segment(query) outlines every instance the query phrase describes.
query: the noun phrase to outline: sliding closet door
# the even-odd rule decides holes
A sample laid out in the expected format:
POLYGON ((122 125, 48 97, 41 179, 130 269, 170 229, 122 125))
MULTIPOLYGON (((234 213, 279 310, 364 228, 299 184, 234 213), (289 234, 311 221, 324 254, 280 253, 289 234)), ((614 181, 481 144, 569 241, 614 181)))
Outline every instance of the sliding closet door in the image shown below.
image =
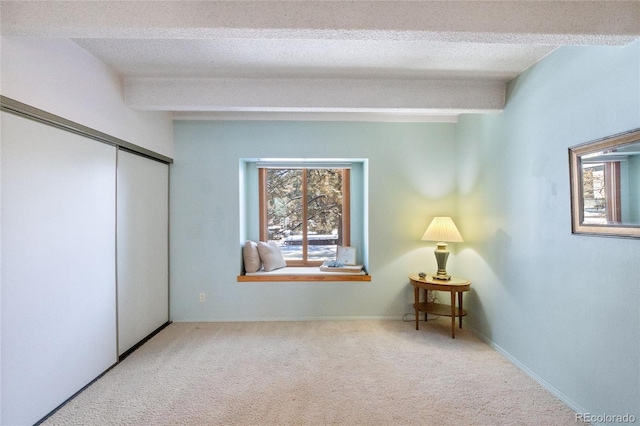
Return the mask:
POLYGON ((2 276, 1 301, 1 383, 2 425, 33 424, 111 366, 117 362, 116 331, 115 256, 116 148, 81 136, 14 115, 2 112, 1 157, 1 272, 2 276))
POLYGON ((117 280, 118 312, 118 354, 121 355, 155 330, 167 322, 169 318, 168 259, 168 165, 134 154, 120 150, 118 154, 117 215, 117 280))

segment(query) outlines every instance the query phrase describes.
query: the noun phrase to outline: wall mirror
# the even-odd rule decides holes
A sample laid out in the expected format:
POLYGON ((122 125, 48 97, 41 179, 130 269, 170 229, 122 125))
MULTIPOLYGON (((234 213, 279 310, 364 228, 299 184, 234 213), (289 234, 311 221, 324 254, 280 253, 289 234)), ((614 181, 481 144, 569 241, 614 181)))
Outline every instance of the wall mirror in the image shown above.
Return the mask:
POLYGON ((585 234, 634 238, 640 238, 640 129, 631 131, 569 148, 572 219, 572 233, 577 234, 585 234))

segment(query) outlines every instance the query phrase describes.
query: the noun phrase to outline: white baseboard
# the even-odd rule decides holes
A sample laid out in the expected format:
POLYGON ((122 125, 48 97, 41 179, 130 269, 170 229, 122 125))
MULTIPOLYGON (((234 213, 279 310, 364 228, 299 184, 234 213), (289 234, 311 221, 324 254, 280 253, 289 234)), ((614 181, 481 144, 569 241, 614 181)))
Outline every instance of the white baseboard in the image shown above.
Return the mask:
POLYGON ((589 412, 561 391, 518 360, 505 350, 465 321, 463 321, 465 327, 503 356, 509 361, 526 374, 550 392, 577 413, 587 413, 589 412))
POLYGON ((212 323, 225 322, 270 322, 281 321, 285 322, 304 321, 346 321, 369 320, 402 320, 401 316, 322 316, 318 317, 274 317, 236 318, 238 317, 228 318, 202 319, 172 319, 172 322, 181 323, 201 322, 205 323, 208 322, 212 323))

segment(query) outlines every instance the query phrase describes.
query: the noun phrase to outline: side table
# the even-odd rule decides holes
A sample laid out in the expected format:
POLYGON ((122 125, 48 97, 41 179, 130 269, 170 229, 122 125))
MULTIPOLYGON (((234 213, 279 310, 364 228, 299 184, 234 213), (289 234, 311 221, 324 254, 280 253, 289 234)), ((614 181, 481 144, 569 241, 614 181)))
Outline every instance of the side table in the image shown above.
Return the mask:
POLYGON ((455 338, 455 318, 459 317, 459 328, 462 328, 462 319, 467 313, 463 308, 463 292, 469 291, 471 282, 462 278, 454 277, 447 281, 435 279, 432 274, 422 278, 417 274, 409 276, 410 282, 414 289, 414 305, 416 321, 416 330, 419 330, 419 312, 425 312, 425 322, 429 313, 441 316, 451 316, 452 338, 455 338), (431 303, 427 302, 427 290, 433 290, 446 292, 450 292, 451 296, 451 305, 449 306, 437 303, 431 303), (419 302, 419 293, 420 289, 425 290, 425 302, 419 302), (455 307, 456 295, 457 293, 458 307, 455 307))

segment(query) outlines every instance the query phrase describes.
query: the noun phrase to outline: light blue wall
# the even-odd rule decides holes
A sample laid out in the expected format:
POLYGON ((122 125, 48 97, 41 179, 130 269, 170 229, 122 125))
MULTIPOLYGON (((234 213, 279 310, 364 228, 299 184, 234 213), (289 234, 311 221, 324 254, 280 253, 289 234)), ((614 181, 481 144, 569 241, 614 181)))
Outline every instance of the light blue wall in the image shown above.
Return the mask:
POLYGON ((569 192, 568 147, 605 136, 640 127, 640 42, 626 47, 583 47, 559 49, 510 84, 506 109, 499 115, 463 116, 458 124, 438 124, 283 122, 175 122, 175 161, 171 171, 171 312, 174 321, 202 321, 366 317, 398 317, 411 310, 412 296, 406 275, 435 268, 432 245, 419 240, 433 215, 454 215, 466 242, 454 245, 447 269, 474 282, 466 299, 469 324, 578 411, 614 414, 632 413, 640 419, 640 240, 571 236, 569 192), (238 159, 245 157, 281 157, 368 157, 370 202, 370 283, 238 283, 241 232, 249 232, 239 219, 238 159), (207 292, 207 303, 198 303, 199 292, 207 292))
POLYGON ((640 419, 640 240, 579 236, 571 234, 569 191, 568 148, 574 145, 640 127, 640 41, 626 47, 580 47, 559 49, 510 83, 505 111, 499 115, 462 117, 457 127, 457 151, 460 229, 466 242, 458 257, 458 271, 473 280, 473 291, 468 298, 469 323, 515 361, 545 382, 576 409, 583 409, 593 414, 633 414, 640 419))
MULTIPOLYGON (((183 121, 174 123, 174 163, 171 169, 171 312, 173 321, 203 321, 370 317, 400 317, 411 310, 412 296, 407 276, 422 270, 435 270, 434 245, 419 240, 434 215, 450 215, 455 213, 455 124, 350 123, 346 122, 205 122, 183 121), (364 158, 369 160, 369 261, 372 282, 304 283, 238 283, 235 278, 241 269, 241 235, 250 235, 251 229, 240 217, 240 203, 249 204, 250 200, 240 200, 239 160, 260 157, 364 158), (207 293, 207 303, 198 303, 198 293, 207 293)), ((455 265, 455 252, 449 263, 455 265)))

